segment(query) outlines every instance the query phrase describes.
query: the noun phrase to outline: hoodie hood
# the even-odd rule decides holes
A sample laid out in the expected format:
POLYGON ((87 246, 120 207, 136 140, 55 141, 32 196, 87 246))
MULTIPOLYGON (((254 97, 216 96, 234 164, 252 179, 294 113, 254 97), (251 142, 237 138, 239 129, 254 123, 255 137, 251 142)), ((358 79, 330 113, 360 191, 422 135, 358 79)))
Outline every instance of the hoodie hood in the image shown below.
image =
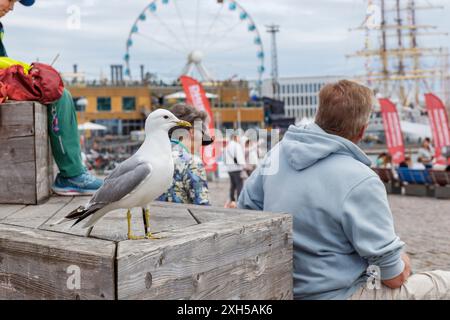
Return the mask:
POLYGON ((371 166, 371 161, 363 151, 356 145, 352 142, 346 139, 336 135, 328 134, 316 124, 312 123, 301 127, 295 126, 290 126, 281 144, 282 152, 287 159, 290 165, 296 170, 303 170, 313 165, 317 162, 333 154, 347 155, 368 166, 371 166))

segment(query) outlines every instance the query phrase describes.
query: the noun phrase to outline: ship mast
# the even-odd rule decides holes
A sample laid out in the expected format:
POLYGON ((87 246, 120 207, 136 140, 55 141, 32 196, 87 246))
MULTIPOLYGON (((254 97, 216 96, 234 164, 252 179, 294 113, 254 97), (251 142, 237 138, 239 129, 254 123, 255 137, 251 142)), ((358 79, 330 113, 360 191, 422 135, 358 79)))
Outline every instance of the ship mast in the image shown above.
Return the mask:
POLYGON ((378 71, 373 66, 366 62, 366 74, 356 78, 366 81, 368 85, 386 97, 395 97, 401 106, 420 106, 421 91, 425 88, 429 90, 431 82, 440 81, 443 89, 447 88, 444 83, 448 81, 448 63, 442 63, 441 69, 423 68, 423 59, 429 57, 441 58, 446 51, 442 48, 422 47, 418 39, 422 36, 447 35, 447 33, 435 32, 429 32, 437 28, 436 26, 418 23, 417 10, 424 10, 442 8, 442 6, 422 5, 419 0, 368 0, 369 6, 379 8, 379 23, 376 27, 364 25, 355 30, 366 30, 366 45, 364 49, 357 52, 347 57, 364 57, 368 60, 378 60, 378 71), (369 33, 377 33, 379 37, 379 48, 371 48, 367 47, 369 33), (395 38, 396 42, 390 39, 395 38), (447 68, 442 71, 442 67, 447 68))

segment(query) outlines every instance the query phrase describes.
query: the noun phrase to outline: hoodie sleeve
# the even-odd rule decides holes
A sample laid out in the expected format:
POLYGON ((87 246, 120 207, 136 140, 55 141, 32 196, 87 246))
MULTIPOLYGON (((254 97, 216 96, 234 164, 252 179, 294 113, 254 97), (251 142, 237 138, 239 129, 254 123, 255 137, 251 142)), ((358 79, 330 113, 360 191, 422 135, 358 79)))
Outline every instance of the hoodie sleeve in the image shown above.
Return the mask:
POLYGON ((401 252, 404 244, 395 233, 393 219, 389 206, 384 186, 378 177, 369 177, 358 184, 348 193, 344 201, 343 206, 342 226, 348 239, 360 256, 368 260, 369 265, 373 265, 380 268, 381 276, 381 280, 386 280, 394 278, 403 272, 404 268, 404 263, 401 257, 401 252))
POLYGON ((243 188, 238 200, 238 208, 242 209, 259 210, 263 210, 264 206, 263 177, 260 172, 260 167, 258 167, 251 175, 246 181, 243 188))

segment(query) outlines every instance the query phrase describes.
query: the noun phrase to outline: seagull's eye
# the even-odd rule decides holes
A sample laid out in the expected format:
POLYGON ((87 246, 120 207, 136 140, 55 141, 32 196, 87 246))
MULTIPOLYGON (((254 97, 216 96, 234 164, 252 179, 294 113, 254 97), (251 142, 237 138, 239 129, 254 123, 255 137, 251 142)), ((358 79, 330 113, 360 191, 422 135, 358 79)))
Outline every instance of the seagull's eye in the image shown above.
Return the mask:
POLYGON ((169 119, 169 116, 166 115, 165 117, 164 115, 164 119, 169 119))

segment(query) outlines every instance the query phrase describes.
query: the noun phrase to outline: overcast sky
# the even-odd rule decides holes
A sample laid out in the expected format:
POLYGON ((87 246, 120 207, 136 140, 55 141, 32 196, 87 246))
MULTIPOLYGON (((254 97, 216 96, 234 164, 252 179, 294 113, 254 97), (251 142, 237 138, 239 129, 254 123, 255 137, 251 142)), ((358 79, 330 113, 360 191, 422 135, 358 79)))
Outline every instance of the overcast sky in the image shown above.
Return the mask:
MULTIPOLYGON (((152 1, 142 0, 38 0, 33 8, 27 8, 17 5, 15 11, 2 19, 6 32, 4 41, 10 57, 29 62, 38 60, 49 63, 58 54, 61 54, 55 66, 63 72, 70 72, 74 63, 91 78, 98 78, 99 74, 109 75, 109 65, 123 63, 127 39, 131 28, 141 11, 152 1), (79 9, 81 14, 79 28, 75 11, 79 9)), ((281 31, 278 36, 279 71, 281 76, 344 75, 363 73, 364 61, 356 59, 348 59, 344 56, 363 47, 364 37, 362 32, 349 32, 349 28, 358 27, 364 19, 367 5, 367 0, 242 0, 238 1, 253 18, 261 34, 266 55, 265 64, 266 70, 265 77, 270 77, 270 37, 265 31, 265 25, 274 23, 280 25, 281 31)), ((155 19, 149 19, 139 24, 139 31, 146 32, 149 37, 135 40, 131 53, 130 62, 135 73, 140 63, 144 63, 150 71, 169 76, 182 70, 186 57, 169 50, 168 46, 181 49, 183 45, 196 48, 189 39, 189 32, 194 30, 196 16, 188 12, 196 8, 197 0, 177 0, 180 6, 185 26, 184 31, 176 10, 168 5, 158 7, 159 18, 174 32, 182 44, 173 39, 163 45, 152 41, 170 38, 168 30, 155 19)), ((253 37, 244 23, 226 35, 227 23, 239 22, 239 15, 228 10, 220 16, 213 38, 206 38, 201 41, 211 52, 209 65, 206 61, 205 66, 221 76, 231 72, 243 78, 251 79, 255 77, 258 61, 256 57, 257 49, 253 42, 253 37)), ((419 13, 419 24, 436 24, 442 32, 450 32, 450 0, 415 0, 419 2, 445 5, 445 10, 428 10, 419 13)), ((200 0, 201 6, 199 21, 200 28, 207 29, 214 17, 216 5, 213 0, 200 0)), ((450 37, 436 36, 425 41, 428 46, 449 46, 450 37)), ((396 1, 386 0, 392 4, 396 1)))

